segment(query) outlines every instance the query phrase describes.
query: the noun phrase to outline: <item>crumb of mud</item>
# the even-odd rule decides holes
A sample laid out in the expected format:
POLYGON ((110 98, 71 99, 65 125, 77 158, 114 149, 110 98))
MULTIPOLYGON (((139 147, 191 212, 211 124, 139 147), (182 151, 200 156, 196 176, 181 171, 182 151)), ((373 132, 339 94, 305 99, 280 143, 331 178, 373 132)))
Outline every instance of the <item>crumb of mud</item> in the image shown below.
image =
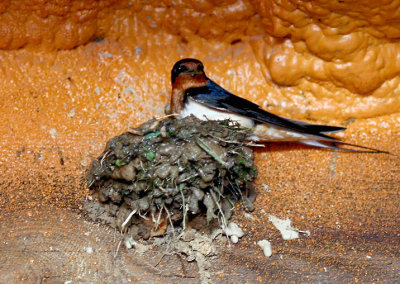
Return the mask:
MULTIPOLYGON (((144 241, 140 242, 133 241, 131 238, 125 238, 125 247, 128 241, 128 245, 129 247, 131 242, 135 249, 135 253, 140 255, 145 254, 151 251, 155 253, 153 266, 157 267, 160 262, 169 262, 171 257, 178 256, 179 259, 184 260, 189 263, 194 262, 197 267, 198 276, 201 283, 210 283, 212 276, 212 269, 214 261, 218 255, 219 247, 217 243, 223 243, 224 239, 220 237, 216 243, 214 239, 207 234, 199 232, 192 228, 188 228, 182 233, 180 238, 176 238, 173 234, 168 234, 160 238, 155 238, 153 242, 144 241)), ((193 275, 193 270, 188 269, 189 274, 193 275)), ((186 275, 186 269, 182 272, 186 275)))
POLYGON ((103 153, 91 163, 87 178, 88 185, 95 198, 84 205, 92 219, 101 220, 136 240, 140 238, 144 239, 165 234, 167 227, 185 229, 187 224, 200 223, 199 227, 211 233, 212 228, 226 227, 235 204, 240 201, 247 212, 254 210, 253 203, 255 197, 252 182, 258 173, 253 161, 253 150, 246 146, 247 131, 231 121, 202 121, 192 116, 182 119, 151 120, 137 128, 109 140, 103 153))

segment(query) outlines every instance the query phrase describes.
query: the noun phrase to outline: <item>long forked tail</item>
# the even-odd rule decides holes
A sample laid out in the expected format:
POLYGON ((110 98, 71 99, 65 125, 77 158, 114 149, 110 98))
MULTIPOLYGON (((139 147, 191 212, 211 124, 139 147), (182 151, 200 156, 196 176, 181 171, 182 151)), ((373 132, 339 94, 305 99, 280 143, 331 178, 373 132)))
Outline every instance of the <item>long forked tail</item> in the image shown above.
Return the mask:
POLYGON ((390 152, 386 151, 384 151, 372 148, 358 145, 344 142, 340 141, 339 140, 330 142, 331 141, 323 141, 323 142, 315 140, 309 140, 305 141, 299 141, 299 143, 310 146, 325 148, 333 150, 362 153, 378 153, 391 154, 390 152), (337 144, 350 146, 353 147, 361 149, 365 149, 366 150, 361 150, 345 148, 339 147, 337 144))

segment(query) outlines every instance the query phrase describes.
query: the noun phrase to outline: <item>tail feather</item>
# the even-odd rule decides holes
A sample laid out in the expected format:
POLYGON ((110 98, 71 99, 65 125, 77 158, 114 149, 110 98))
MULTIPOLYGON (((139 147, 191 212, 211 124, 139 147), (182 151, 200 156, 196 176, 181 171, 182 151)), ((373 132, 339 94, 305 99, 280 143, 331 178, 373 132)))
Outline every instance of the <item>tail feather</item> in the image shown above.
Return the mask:
POLYGON ((343 127, 331 126, 327 125, 313 124, 297 120, 293 119, 285 118, 288 120, 299 125, 300 125, 311 132, 312 133, 319 133, 323 134, 324 133, 331 133, 338 132, 346 130, 347 129, 343 127))
POLYGON ((331 142, 331 143, 327 142, 323 142, 314 140, 309 140, 305 141, 299 141, 299 143, 310 146, 312 146, 334 150, 362 153, 381 153, 390 154, 390 152, 386 151, 384 151, 372 148, 344 142, 340 141, 331 142), (366 149, 367 150, 362 150, 343 148, 338 146, 337 144, 350 146, 362 149, 366 149))
POLYGON ((304 127, 307 129, 308 129, 313 132, 326 133, 333 133, 342 131, 346 130, 346 128, 333 126, 317 125, 311 124, 313 125, 308 125, 304 127))
POLYGON ((282 127, 275 127, 268 124, 258 124, 252 129, 252 134, 248 140, 270 142, 297 142, 306 145, 335 150, 360 153, 383 153, 390 154, 389 152, 380 150, 373 148, 358 145, 344 142, 335 137, 334 137, 323 134, 346 130, 343 127, 329 126, 315 124, 311 124, 304 122, 295 120, 291 120, 292 123, 296 123, 305 129, 307 133, 294 131, 290 129, 286 129, 282 127), (340 146, 349 146, 353 148, 342 147, 340 146))

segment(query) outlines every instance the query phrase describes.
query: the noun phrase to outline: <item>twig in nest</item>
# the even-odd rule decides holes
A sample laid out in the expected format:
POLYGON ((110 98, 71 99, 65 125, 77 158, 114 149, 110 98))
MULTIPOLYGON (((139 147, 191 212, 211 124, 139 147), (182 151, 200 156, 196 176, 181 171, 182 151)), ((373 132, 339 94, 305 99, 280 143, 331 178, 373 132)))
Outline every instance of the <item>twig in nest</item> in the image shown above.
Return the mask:
POLYGON ((142 162, 140 159, 140 166, 144 173, 148 172, 147 171, 144 167, 142 162))
POLYGON ((164 208, 164 203, 161 208, 157 219, 156 224, 155 230, 157 230, 160 223, 161 215, 164 208))
POLYGON ((183 227, 182 232, 183 233, 185 231, 186 227, 186 214, 188 210, 188 206, 186 204, 185 198, 182 187, 184 186, 181 184, 180 183, 179 188, 180 192, 182 196, 182 201, 183 215, 183 219, 182 224, 183 222, 182 229, 183 227))
POLYGON ((102 168, 104 161, 108 155, 111 151, 109 150, 103 154, 100 161, 100 165, 102 168))
POLYGON ((167 214, 168 218, 169 221, 173 231, 173 235, 175 238, 175 230, 172 222, 171 217, 169 210, 165 207, 164 208, 167 214))
MULTIPOLYGON (((213 189, 217 194, 218 192, 219 198, 224 198, 225 199, 226 198, 217 187, 214 187, 213 189)), ((223 188, 223 185, 222 186, 223 188)))
POLYGON ((210 135, 210 136, 219 141, 230 144, 242 145, 246 146, 257 147, 265 147, 265 144, 260 144, 252 142, 243 143, 243 142, 228 140, 223 139, 214 135, 210 135))
POLYGON ((188 180, 198 176, 197 172, 196 174, 194 174, 186 178, 181 181, 182 183, 188 180))
POLYGON ((121 236, 121 240, 119 242, 117 246, 117 248, 114 254, 114 260, 115 260, 118 254, 121 244, 123 240, 123 236, 121 236))
POLYGON ((239 193, 235 195, 241 198, 243 198, 243 195, 240 189, 241 188, 236 185, 238 184, 234 184, 230 181, 232 180, 229 180, 229 185, 230 183, 231 187, 235 193, 239 193))
POLYGON ((95 180, 94 178, 90 183, 89 185, 88 183, 88 188, 89 188, 94 184, 95 180))
POLYGON ((164 193, 168 193, 167 189, 164 188, 160 185, 158 185, 158 188, 164 193))
POLYGON ((128 223, 131 219, 133 215, 137 212, 137 209, 134 209, 128 216, 122 224, 121 227, 121 231, 122 233, 125 232, 125 228, 128 223))
POLYGON ((225 143, 232 144, 243 145, 243 142, 236 141, 226 140, 221 138, 214 135, 209 135, 213 138, 217 140, 225 143))
POLYGON ((157 118, 158 117, 154 118, 158 121, 161 121, 171 117, 180 117, 181 115, 177 113, 173 113, 168 115, 167 115, 157 118))
POLYGON ((227 166, 226 162, 223 161, 221 157, 220 157, 211 149, 206 145, 205 145, 203 141, 200 138, 196 140, 197 144, 205 151, 217 161, 222 165, 225 167, 227 167, 227 166))
MULTIPOLYGON (((227 225, 225 216, 223 211, 217 199, 215 192, 212 190, 210 190, 211 196, 215 203, 221 215, 221 219, 222 224, 221 226, 223 231, 226 233, 226 231, 227 225)), ((226 234, 228 242, 228 246, 230 247, 230 243, 229 236, 226 234)))
POLYGON ((137 209, 134 209, 128 216, 122 224, 121 227, 121 238, 117 246, 117 248, 114 254, 114 260, 115 260, 117 256, 122 242, 124 238, 125 233, 126 233, 125 229, 127 225, 132 217, 137 211, 137 209))
POLYGON ((264 148, 265 146, 265 144, 260 144, 252 142, 247 142, 249 143, 244 144, 245 146, 256 147, 264 148))
POLYGON ((135 129, 131 128, 133 129, 130 129, 126 132, 136 135, 141 135, 144 133, 140 130, 135 129))
MULTIPOLYGON (((141 213, 139 209, 138 215, 142 218, 146 220, 150 219, 149 218, 142 214, 141 213)), ((146 211, 146 213, 147 213, 147 212, 146 211)))

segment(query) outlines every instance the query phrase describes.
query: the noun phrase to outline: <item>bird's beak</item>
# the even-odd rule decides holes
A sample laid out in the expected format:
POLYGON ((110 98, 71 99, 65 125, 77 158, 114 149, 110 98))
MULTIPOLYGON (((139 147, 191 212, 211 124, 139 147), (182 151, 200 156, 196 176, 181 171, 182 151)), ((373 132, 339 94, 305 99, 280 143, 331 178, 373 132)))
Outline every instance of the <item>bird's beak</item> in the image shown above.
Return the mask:
POLYGON ((194 71, 196 72, 192 72, 189 74, 193 77, 197 75, 200 75, 204 73, 201 71, 194 71))

